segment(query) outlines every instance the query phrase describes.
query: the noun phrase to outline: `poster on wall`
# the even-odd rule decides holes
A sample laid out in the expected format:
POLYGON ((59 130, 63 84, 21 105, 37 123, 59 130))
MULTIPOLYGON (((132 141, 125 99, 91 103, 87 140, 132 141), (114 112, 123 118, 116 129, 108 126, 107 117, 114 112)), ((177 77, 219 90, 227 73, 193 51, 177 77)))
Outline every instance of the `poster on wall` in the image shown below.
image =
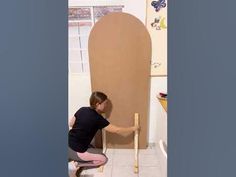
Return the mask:
POLYGON ((150 34, 152 42, 152 49, 151 68, 151 76, 167 76, 167 0, 159 0, 155 1, 151 0, 147 0, 146 22, 146 26, 150 34))

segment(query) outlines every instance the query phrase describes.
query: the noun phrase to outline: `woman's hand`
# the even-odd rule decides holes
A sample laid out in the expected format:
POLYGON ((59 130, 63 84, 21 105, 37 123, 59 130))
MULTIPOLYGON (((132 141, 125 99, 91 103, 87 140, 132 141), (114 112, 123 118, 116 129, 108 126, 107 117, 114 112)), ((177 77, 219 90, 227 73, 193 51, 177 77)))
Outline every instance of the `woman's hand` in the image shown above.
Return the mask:
POLYGON ((133 131, 137 131, 135 130, 139 131, 140 130, 140 126, 133 126, 132 129, 133 131))

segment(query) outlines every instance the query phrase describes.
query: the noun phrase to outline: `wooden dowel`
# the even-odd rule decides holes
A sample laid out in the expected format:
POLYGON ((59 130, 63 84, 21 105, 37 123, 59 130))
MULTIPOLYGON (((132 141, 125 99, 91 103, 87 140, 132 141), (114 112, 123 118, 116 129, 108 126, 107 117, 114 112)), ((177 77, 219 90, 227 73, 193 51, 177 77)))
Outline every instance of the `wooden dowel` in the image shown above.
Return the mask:
MULTIPOLYGON (((105 129, 102 129, 102 137, 103 149, 103 153, 106 154, 106 148, 107 150, 106 143, 106 134, 105 129)), ((98 170, 99 172, 103 172, 104 165, 100 166, 98 170)))
MULTIPOLYGON (((134 173, 138 173, 138 130, 135 131, 134 140, 134 144, 135 154, 134 169, 134 173)), ((135 112, 134 121, 135 126, 138 126, 139 124, 139 115, 140 114, 136 113, 135 112)))
POLYGON ((105 129, 102 129, 102 133, 103 147, 103 153, 105 153, 107 148, 106 145, 106 134, 105 129))

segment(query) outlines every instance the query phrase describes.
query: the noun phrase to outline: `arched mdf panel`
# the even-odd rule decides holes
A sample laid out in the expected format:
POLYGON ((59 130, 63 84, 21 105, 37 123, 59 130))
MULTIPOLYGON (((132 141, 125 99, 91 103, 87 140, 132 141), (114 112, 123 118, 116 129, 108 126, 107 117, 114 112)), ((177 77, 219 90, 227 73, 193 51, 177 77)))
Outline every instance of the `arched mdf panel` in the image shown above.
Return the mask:
MULTIPOLYGON (((113 124, 126 127, 134 125, 134 113, 139 113, 141 129, 139 139, 139 148, 146 148, 147 144, 147 132, 149 101, 150 79, 151 44, 151 40, 148 32, 142 22, 130 14, 118 12, 120 13, 111 13, 101 18, 94 26, 90 34, 88 47, 89 49, 89 56, 91 76, 91 84, 93 92, 97 90, 102 91, 108 95, 111 101, 110 114, 108 115, 109 121, 113 124)), ((115 148, 133 148, 133 134, 124 136, 107 133, 107 146, 115 148)))

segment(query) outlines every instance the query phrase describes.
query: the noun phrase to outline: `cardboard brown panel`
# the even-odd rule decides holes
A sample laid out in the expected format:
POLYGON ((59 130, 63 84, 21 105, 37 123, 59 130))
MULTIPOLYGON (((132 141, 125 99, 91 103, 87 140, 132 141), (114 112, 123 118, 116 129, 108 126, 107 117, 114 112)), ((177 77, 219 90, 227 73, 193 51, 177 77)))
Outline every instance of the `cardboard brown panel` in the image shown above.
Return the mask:
MULTIPOLYGON (((108 115, 109 121, 113 124, 126 127, 133 126, 133 121, 134 113, 138 113, 140 117, 140 123, 141 129, 139 139, 139 148, 146 148, 147 144, 147 135, 148 113, 149 107, 150 73, 151 49, 151 40, 148 32, 142 22, 132 15, 118 12, 119 13, 112 13, 101 18, 94 26, 90 34, 89 41, 89 54, 92 90, 102 91, 107 94, 110 100, 110 110, 108 115)), ((107 133, 107 147, 122 148, 133 148, 133 134, 123 136, 107 133)))

